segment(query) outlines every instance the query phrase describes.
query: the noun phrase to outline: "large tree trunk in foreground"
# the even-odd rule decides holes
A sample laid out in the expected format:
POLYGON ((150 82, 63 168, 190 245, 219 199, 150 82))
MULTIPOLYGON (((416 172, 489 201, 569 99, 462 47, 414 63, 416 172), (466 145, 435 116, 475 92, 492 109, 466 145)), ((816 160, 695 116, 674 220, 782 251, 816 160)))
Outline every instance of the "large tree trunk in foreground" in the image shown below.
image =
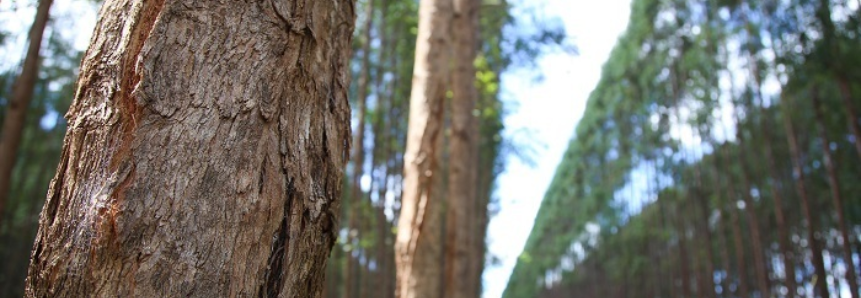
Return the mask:
POLYGON ((42 215, 27 280, 26 297, 320 297, 326 261, 336 236, 341 181, 350 143, 347 64, 354 17, 352 1, 278 1, 258 3, 162 0, 156 1, 115 0, 104 3, 94 36, 83 62, 75 98, 67 116, 69 127, 56 177, 52 182, 42 215))
POLYGON ((477 150, 477 122, 473 113, 479 95, 475 85, 476 71, 474 64, 478 47, 478 10, 480 3, 476 0, 455 0, 452 27, 453 68, 451 80, 453 93, 451 115, 450 165, 448 181, 446 242, 445 255, 445 281, 443 297, 454 298, 462 298, 475 297, 479 281, 472 278, 473 265, 472 260, 478 257, 473 248, 473 242, 478 241, 475 230, 479 227, 475 213, 478 183, 477 178, 478 161, 477 150))
POLYGON ((452 5, 451 0, 424 0, 420 2, 419 23, 413 79, 413 86, 411 92, 408 133, 404 158, 404 176, 402 201, 395 247, 396 251, 397 283, 396 298, 438 298, 441 284, 441 265, 438 257, 442 244, 436 239, 439 230, 442 226, 437 215, 443 205, 433 200, 441 196, 432 192, 437 188, 438 179, 437 160, 442 125, 443 105, 445 96, 449 61, 447 53, 449 44, 448 39, 452 5))
POLYGON ((2 222, 10 189, 12 171, 15 166, 18 148, 20 143, 25 123, 27 111, 33 96, 34 88, 38 75, 40 63, 40 52, 44 31, 47 25, 50 10, 53 0, 41 0, 38 5, 33 24, 29 32, 29 44, 21 71, 12 88, 12 93, 4 120, 0 137, 0 222, 2 222))

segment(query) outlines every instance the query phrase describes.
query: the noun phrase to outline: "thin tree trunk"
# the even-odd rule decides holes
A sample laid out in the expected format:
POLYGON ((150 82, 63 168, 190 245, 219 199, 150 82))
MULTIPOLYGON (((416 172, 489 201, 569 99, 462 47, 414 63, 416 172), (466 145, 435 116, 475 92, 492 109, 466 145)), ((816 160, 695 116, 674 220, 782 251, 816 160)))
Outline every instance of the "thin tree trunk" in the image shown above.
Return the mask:
MULTIPOLYGON (((731 297, 730 292, 730 288, 729 275, 731 270, 729 250, 729 246, 728 241, 726 236, 726 232, 727 224, 726 226, 727 219, 721 211, 721 217, 720 219, 722 228, 718 233, 718 240, 721 246, 721 258, 724 274, 721 280, 721 284, 723 297, 731 297)), ((723 201, 721 198, 719 201, 723 201)))
MULTIPOLYGON (((706 253, 706 257, 703 264, 705 268, 706 274, 702 289, 702 296, 708 298, 712 298, 716 297, 714 278, 715 269, 714 264, 714 256, 712 250, 713 236, 709 226, 710 213, 709 203, 708 201, 709 197, 703 194, 695 198, 698 204, 701 217, 700 219, 701 229, 703 237, 702 245, 703 245, 706 253)), ((699 164, 695 168, 696 182, 702 191, 703 184, 699 164)))
POLYGON ((835 163, 831 153, 830 144, 825 125, 820 96, 816 87, 814 86, 812 92, 812 100, 818 133, 821 140, 824 164, 827 171, 829 184, 841 235, 841 247, 843 251, 844 263, 847 272, 846 277, 849 287, 849 291, 853 298, 858 298, 858 283, 856 274, 854 261, 852 257, 851 240, 849 236, 849 229, 845 219, 843 202, 840 190, 840 186, 835 163))
POLYGON ((348 64, 354 16, 352 2, 318 2, 303 7, 296 0, 263 4, 240 2, 118 1, 105 2, 91 44, 84 57, 74 99, 68 115, 69 126, 58 171, 51 184, 42 214, 27 279, 26 297, 321 297, 325 263, 336 237, 341 180, 349 150, 348 64))
POLYGON ((771 191, 774 202, 774 208, 775 218, 778 230, 778 241, 781 251, 781 256, 783 263, 786 276, 786 285, 789 290, 786 297, 792 298, 795 297, 797 289, 793 253, 783 208, 783 199, 777 184, 779 180, 776 164, 774 159, 770 133, 763 120, 766 114, 762 101, 764 100, 761 90, 762 81, 756 61, 756 58, 752 52, 749 56, 750 62, 750 69, 751 75, 755 84, 752 88, 755 95, 759 101, 758 105, 752 104, 760 115, 757 119, 756 123, 760 133, 764 141, 762 149, 767 165, 770 177, 772 181, 768 183, 771 191))
MULTIPOLYGON (((729 210, 730 220, 733 237, 734 246, 736 261, 737 276, 739 285, 739 293, 742 298, 746 298, 750 297, 747 281, 746 272, 747 264, 744 255, 745 255, 740 222, 740 219, 738 215, 738 209, 735 205, 736 200, 733 199, 734 187, 731 179, 727 184, 725 197, 729 199, 727 207, 729 210)), ((727 154, 723 154, 725 160, 727 154)), ((725 149, 720 152, 725 153, 725 149)))
POLYGON ((477 133, 476 121, 473 115, 478 94, 475 84, 476 70, 474 64, 477 52, 478 36, 478 10, 480 3, 476 0, 455 0, 453 8, 452 35, 452 59, 453 69, 451 78, 453 95, 451 109, 452 113, 447 204, 447 215, 445 266, 445 279, 443 297, 452 298, 464 298, 473 297, 477 285, 473 284, 471 276, 472 261, 475 257, 473 247, 476 226, 474 213, 477 191, 477 133))
POLYGON ((726 207, 727 198, 725 195, 724 191, 726 187, 722 181, 720 173, 720 163, 724 155, 723 153, 724 149, 720 148, 713 158, 714 182, 716 199, 720 213, 720 221, 723 228, 722 230, 718 232, 718 240, 721 245, 721 254, 722 264, 726 276, 722 278, 721 283, 723 290, 724 297, 732 297, 729 295, 730 289, 729 275, 731 268, 730 264, 729 247, 728 240, 726 236, 726 231, 728 227, 726 214, 722 208, 726 207))
POLYGON ((858 123, 858 116, 853 102, 851 86, 848 80, 845 76, 838 77, 838 85, 840 90, 843 106, 848 118, 850 129, 853 133, 854 139, 853 143, 858 154, 859 158, 861 158, 861 129, 858 123))
MULTIPOLYGON (((751 193, 752 186, 750 182, 751 173, 745 163, 748 158, 747 154, 749 149, 747 147, 743 132, 740 125, 736 126, 736 138, 739 145, 739 157, 742 161, 741 168, 741 197, 745 206, 744 210, 748 221, 749 226, 753 257, 757 286, 760 292, 763 297, 770 297, 770 290, 768 284, 768 276, 766 266, 766 261, 764 255, 764 248, 762 244, 761 230, 756 212, 754 202, 751 193)), ((735 124, 741 123, 737 113, 734 113, 735 124)))
MULTIPOLYGON (((805 177, 801 160, 801 155, 800 151, 792 123, 790 112, 790 108, 787 106, 784 111, 783 120, 793 166, 793 175, 795 179, 795 185, 802 202, 802 213, 807 223, 807 231, 808 241, 811 249, 812 261, 816 273, 814 286, 815 292, 819 293, 820 298, 829 298, 829 292, 825 280, 827 276, 825 270, 821 244, 816 236, 818 218, 811 211, 810 202, 807 193, 805 183, 805 177)), ((781 100, 781 106, 788 105, 787 100, 781 100)))
POLYGON ((352 169, 350 198, 348 216, 348 225, 347 242, 352 251, 345 256, 344 278, 342 298, 349 298, 354 297, 353 292, 357 285, 354 281, 353 274, 353 268, 356 262, 352 252, 356 247, 358 232, 357 227, 360 223, 357 215, 364 195, 361 188, 361 178, 364 173, 364 145, 365 117, 367 110, 367 96, 369 81, 371 30, 373 23, 373 0, 368 0, 364 7, 365 21, 363 28, 363 37, 361 50, 362 56, 359 77, 357 81, 357 106, 356 110, 357 128, 354 135, 353 146, 352 169))
POLYGON ((764 248, 762 244, 760 228, 757 215, 755 211, 755 207, 750 193, 751 187, 749 180, 750 176, 746 167, 742 164, 742 187, 741 196, 745 206, 744 210, 748 221, 753 254, 754 267, 756 275, 757 286, 760 292, 763 297, 770 297, 770 293, 768 283, 768 278, 764 253, 764 248))
MULTIPOLYGON (((771 135, 766 125, 761 121, 758 125, 760 133, 764 141, 762 149, 766 160, 771 180, 769 184, 774 202, 774 206, 775 218, 778 229, 778 241, 780 246, 782 259, 786 276, 786 285, 789 290, 787 294, 787 298, 794 298, 797 292, 797 289, 793 248, 790 242, 790 238, 783 207, 783 199, 778 184, 780 177, 778 173, 776 163, 773 156, 773 151, 771 141, 771 135)), ((766 113, 760 102, 758 110, 760 114, 764 117, 766 113)))
MULTIPOLYGON (((675 224, 678 235, 679 259, 679 269, 682 285, 682 297, 692 297, 692 290, 690 284, 690 276, 688 261, 687 239, 685 231, 686 227, 685 225, 684 212, 680 212, 677 208, 675 213, 676 217, 675 224)), ((684 204, 683 202, 679 202, 680 204, 684 204)))
POLYGON ((15 166, 17 153, 26 121, 27 111, 33 96, 34 88, 38 75, 40 64, 40 51, 44 33, 49 17, 50 10, 53 0, 39 0, 33 24, 28 34, 29 42, 28 49, 23 63, 21 72, 12 87, 12 92, 3 123, 2 132, 0 136, 0 222, 2 222, 10 190, 12 170, 15 166))
POLYGON ((452 1, 440 0, 420 1, 418 32, 406 148, 404 156, 404 169, 403 190, 396 243, 397 288, 396 298, 439 298, 442 283, 440 263, 438 257, 441 251, 437 229, 443 228, 438 215, 444 205, 433 200, 439 195, 433 193, 438 184, 437 159, 441 133, 449 60, 449 29, 452 11, 452 1))

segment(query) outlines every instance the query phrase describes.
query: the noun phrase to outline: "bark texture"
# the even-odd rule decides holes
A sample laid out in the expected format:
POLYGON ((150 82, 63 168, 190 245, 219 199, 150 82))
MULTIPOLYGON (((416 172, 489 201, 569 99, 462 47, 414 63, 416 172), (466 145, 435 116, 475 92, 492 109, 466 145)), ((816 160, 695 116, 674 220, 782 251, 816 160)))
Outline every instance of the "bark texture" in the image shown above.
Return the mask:
POLYGON ((12 169, 14 169, 17 155, 25 123, 27 111, 33 96, 34 88, 38 75, 40 63, 40 52, 44 31, 47 25, 50 10, 53 0, 40 0, 37 9, 33 24, 28 35, 29 43, 21 71, 13 86, 12 94, 3 123, 0 139, 0 222, 3 218, 10 189, 12 169))
POLYGON ((478 139, 477 122, 473 113, 479 95, 475 85, 476 71, 474 64, 478 48, 478 9, 480 3, 476 0, 455 0, 453 9, 452 34, 452 63, 453 67, 451 81, 452 90, 450 156, 446 212, 445 284, 443 297, 458 298, 476 297, 475 287, 481 282, 472 278, 474 267, 472 260, 478 257, 472 244, 478 240, 476 230, 479 226, 475 212, 477 199, 478 139))
POLYGON ((452 9, 451 0, 427 0, 420 3, 419 14, 419 22, 410 106, 410 110, 406 148, 404 158, 404 173, 403 190, 395 249, 397 274, 396 297, 403 298, 438 298, 440 294, 442 276, 440 254, 442 250, 437 231, 443 227, 438 216, 443 205, 433 199, 441 196, 433 193, 438 183, 437 161, 441 133, 443 109, 447 83, 449 34, 452 9))
POLYGON ((257 2, 169 0, 109 0, 103 5, 97 27, 83 61, 75 97, 67 117, 69 125, 57 174, 52 182, 42 214, 27 281, 26 297, 320 297, 326 261, 336 235, 340 188, 350 141, 347 68, 354 17, 353 1, 261 1, 257 2))

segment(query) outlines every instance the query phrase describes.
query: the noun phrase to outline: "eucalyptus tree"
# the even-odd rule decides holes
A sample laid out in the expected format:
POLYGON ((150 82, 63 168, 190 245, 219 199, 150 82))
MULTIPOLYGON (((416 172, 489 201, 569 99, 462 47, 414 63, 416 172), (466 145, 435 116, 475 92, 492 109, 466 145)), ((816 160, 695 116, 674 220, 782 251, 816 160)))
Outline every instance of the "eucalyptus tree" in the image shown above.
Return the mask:
POLYGON ((19 74, 12 87, 12 92, 3 120, 2 133, 0 139, 0 223, 4 217, 12 180, 11 176, 17 160, 19 148, 26 121, 27 111, 33 96, 35 86, 41 62, 40 51, 42 47, 44 32, 49 20, 49 15, 53 0, 39 0, 33 23, 28 35, 29 42, 26 54, 19 74))
POLYGON ((212 3, 169 1, 118 1, 105 3, 89 48, 82 64, 78 87, 68 115, 69 125, 61 160, 42 213, 27 281, 26 297, 188 296, 203 297, 223 295, 321 297, 326 259, 336 237, 337 211, 343 170, 350 144, 347 65, 354 19, 352 2, 328 2, 303 7, 294 2, 277 2, 270 6, 234 2, 212 3))

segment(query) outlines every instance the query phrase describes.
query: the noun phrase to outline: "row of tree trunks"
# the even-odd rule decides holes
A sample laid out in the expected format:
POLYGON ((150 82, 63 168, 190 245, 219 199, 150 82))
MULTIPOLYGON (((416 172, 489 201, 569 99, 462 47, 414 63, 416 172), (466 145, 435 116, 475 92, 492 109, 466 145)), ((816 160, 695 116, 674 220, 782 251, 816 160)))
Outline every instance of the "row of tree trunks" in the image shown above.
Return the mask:
POLYGON ((12 88, 12 93, 3 122, 2 131, 0 135, 0 222, 2 222, 11 186, 11 176, 17 160, 17 154, 25 123, 27 111, 33 96, 34 87, 38 77, 40 63, 40 52, 42 45, 43 35, 49 19, 49 15, 53 0, 40 0, 37 7, 35 18, 28 35, 29 43, 20 74, 15 81, 12 88))
POLYGON ((343 169, 349 154, 348 63, 354 18, 353 1, 312 2, 278 1, 270 3, 118 0, 105 3, 83 62, 74 101, 68 115, 69 127, 56 177, 52 181, 42 214, 27 281, 26 297, 214 297, 218 296, 271 297, 318 297, 322 294, 325 263, 335 239, 343 169))

